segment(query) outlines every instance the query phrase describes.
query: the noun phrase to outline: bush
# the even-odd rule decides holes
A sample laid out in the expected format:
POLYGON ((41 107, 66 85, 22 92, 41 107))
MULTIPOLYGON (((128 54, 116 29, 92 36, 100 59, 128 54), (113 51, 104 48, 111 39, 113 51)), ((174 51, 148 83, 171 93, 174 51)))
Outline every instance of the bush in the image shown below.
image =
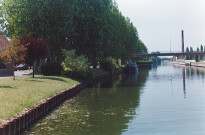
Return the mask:
POLYGON ((78 56, 75 54, 75 50, 63 50, 64 56, 65 54, 65 58, 64 62, 61 63, 63 64, 61 64, 65 72, 87 72, 90 66, 90 64, 88 60, 88 58, 83 55, 78 56))
POLYGON ((40 68, 40 73, 47 76, 57 75, 61 75, 61 72, 63 69, 60 63, 45 63, 41 65, 40 68))
POLYGON ((62 50, 65 57, 65 59, 61 64, 62 68, 63 66, 63 70, 62 74, 68 76, 72 78, 81 80, 85 81, 89 76, 90 78, 89 72, 90 62, 89 64, 88 58, 83 55, 77 56, 75 52, 75 50, 62 50))
POLYGON ((84 81, 88 82, 96 77, 107 73, 107 72, 101 69, 90 68, 87 72, 68 72, 62 71, 65 73, 63 73, 64 75, 69 77, 75 79, 82 81, 84 81))
POLYGON ((118 65, 116 60, 114 58, 110 57, 109 57, 105 59, 100 62, 100 68, 105 70, 106 71, 110 72, 108 73, 113 73, 115 70, 119 69, 119 65, 118 65))

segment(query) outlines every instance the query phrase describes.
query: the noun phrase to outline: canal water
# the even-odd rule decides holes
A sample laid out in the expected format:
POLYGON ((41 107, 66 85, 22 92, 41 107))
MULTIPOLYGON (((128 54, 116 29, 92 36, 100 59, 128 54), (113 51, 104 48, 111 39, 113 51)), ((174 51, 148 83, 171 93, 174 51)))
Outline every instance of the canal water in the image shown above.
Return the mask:
POLYGON ((50 114, 23 134, 26 135, 205 135, 205 68, 193 68, 183 66, 168 64, 170 63, 162 63, 161 65, 155 66, 151 69, 140 70, 136 75, 121 75, 106 81, 107 82, 96 84, 94 87, 84 90, 72 99, 65 102, 50 114))

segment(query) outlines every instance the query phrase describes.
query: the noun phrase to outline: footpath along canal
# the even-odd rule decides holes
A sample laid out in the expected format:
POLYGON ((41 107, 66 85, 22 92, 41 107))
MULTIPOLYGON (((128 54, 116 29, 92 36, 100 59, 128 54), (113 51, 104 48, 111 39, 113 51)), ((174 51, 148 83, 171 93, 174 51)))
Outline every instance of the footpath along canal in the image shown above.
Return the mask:
POLYGON ((188 67, 169 64, 171 63, 162 63, 161 65, 155 66, 149 70, 141 70, 135 75, 121 75, 101 83, 97 84, 91 88, 86 89, 82 91, 76 96, 65 102, 51 113, 28 130, 22 135, 122 135, 197 135, 201 135, 205 134, 205 68, 188 67))

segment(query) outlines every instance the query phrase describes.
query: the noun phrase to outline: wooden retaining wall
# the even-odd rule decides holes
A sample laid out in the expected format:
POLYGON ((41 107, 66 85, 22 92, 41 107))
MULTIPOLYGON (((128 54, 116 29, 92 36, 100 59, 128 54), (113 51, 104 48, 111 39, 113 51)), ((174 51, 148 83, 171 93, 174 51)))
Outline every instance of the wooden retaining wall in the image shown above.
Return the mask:
MULTIPOLYGON (((57 106, 61 104, 61 103, 70 98, 79 92, 83 89, 87 87, 87 83, 82 83, 66 90, 58 93, 44 100, 37 104, 32 108, 28 108, 28 109, 23 111, 21 114, 16 117, 6 120, 3 121, 1 125, 0 123, 0 135, 18 135, 23 131, 29 127, 30 125, 35 123, 36 122, 41 118, 47 114, 57 106)), ((110 77, 120 74, 123 71, 121 71, 111 75, 107 74, 102 75, 98 77, 97 77, 90 82, 88 83, 92 83, 102 81, 110 77)))

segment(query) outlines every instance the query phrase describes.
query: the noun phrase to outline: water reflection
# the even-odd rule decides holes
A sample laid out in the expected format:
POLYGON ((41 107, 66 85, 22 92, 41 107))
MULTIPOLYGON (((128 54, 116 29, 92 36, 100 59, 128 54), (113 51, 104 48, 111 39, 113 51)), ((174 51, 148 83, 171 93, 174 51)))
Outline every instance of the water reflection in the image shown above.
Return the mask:
POLYGON ((126 75, 121 75, 116 78, 112 78, 102 83, 97 84, 93 87, 83 91, 76 97, 64 103, 60 108, 56 110, 50 115, 44 119, 38 124, 28 132, 24 135, 43 135, 47 134, 52 135, 93 135, 98 135, 113 134, 117 135, 127 130, 129 122, 133 120, 134 116, 136 116, 136 108, 138 108, 140 101, 141 90, 144 86, 144 84, 148 75, 148 70, 141 70, 138 74, 126 75))
POLYGON ((192 78, 192 79, 197 76, 198 77, 200 77, 203 81, 205 78, 205 68, 201 67, 195 67, 191 66, 193 67, 181 65, 173 65, 174 68, 182 68, 183 69, 184 67, 186 74, 186 78, 192 78))
POLYGON ((197 77, 203 80, 201 81, 204 82, 205 78, 205 68, 199 67, 193 67, 181 65, 173 65, 174 68, 181 68, 182 70, 183 85, 184 97, 185 99, 186 97, 186 78, 189 79, 193 80, 197 77))
POLYGON ((139 71, 139 73, 135 75, 121 75, 116 78, 112 78, 103 83, 98 83, 93 87, 83 91, 77 96, 66 102, 60 107, 26 133, 26 135, 107 135, 119 135, 123 134, 128 135, 201 135, 205 134, 205 115, 204 117, 205 109, 205 93, 204 89, 205 85, 201 80, 204 79, 204 73, 205 69, 200 68, 180 66, 178 65, 173 66, 166 63, 161 63, 163 64, 156 69, 139 71))
MULTIPOLYGON (((186 83, 185 72, 186 72, 185 66, 181 65, 173 65, 174 68, 181 68, 182 70, 182 76, 183 84, 183 88, 184 98, 186 98, 186 83)), ((186 73, 188 76, 189 74, 190 73, 186 73)))
POLYGON ((184 94, 184 98, 186 98, 186 86, 185 73, 185 68, 182 68, 182 72, 183 80, 183 88, 184 94))

